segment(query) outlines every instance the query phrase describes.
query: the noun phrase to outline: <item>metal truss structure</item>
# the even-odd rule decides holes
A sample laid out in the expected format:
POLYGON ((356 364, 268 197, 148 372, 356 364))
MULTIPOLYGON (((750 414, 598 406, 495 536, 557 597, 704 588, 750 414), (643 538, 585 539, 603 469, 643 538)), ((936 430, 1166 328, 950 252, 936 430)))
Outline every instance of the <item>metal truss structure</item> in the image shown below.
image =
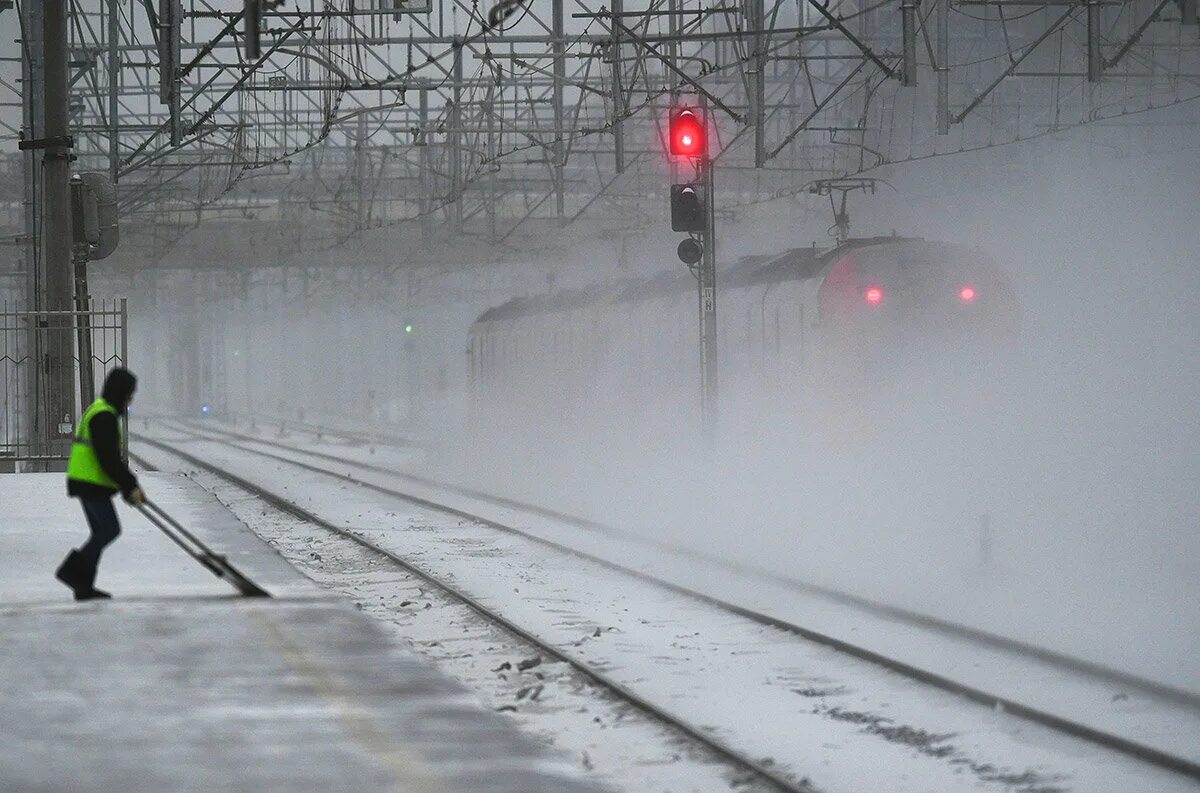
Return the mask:
MULTIPOLYGON (((504 0, 492 7, 475 0, 297 0, 274 7, 206 0, 70 0, 70 121, 77 169, 107 171, 117 182, 127 241, 147 263, 164 257, 179 238, 198 226, 220 237, 251 235, 267 261, 295 255, 336 258, 345 243, 386 226, 408 251, 453 258, 456 248, 529 244, 585 217, 632 227, 665 222, 668 183, 693 177, 665 156, 662 138, 668 106, 683 103, 705 107, 715 145, 716 199, 721 210, 806 192, 836 197, 867 187, 880 166, 1035 138, 1082 124, 1181 103, 1200 96, 1200 43, 1196 0, 642 0, 633 8, 624 0, 504 0), (249 35, 257 18, 259 47, 249 35)), ((24 176, 22 193, 6 178, 8 206, 28 209, 7 236, 26 242, 26 266, 36 272, 38 158, 28 152, 6 156, 3 173, 24 176)), ((38 84, 41 72, 40 17, 52 0, 17 0, 22 33, 19 51, 25 88, 38 84)), ((40 138, 40 96, 19 90, 24 138, 40 138)))

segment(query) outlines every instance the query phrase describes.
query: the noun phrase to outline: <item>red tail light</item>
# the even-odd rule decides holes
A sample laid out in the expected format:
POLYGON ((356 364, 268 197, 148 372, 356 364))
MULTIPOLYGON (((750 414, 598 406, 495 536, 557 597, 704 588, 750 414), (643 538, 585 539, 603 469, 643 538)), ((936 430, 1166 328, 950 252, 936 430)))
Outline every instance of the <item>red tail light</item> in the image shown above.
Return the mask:
POLYGON ((877 305, 881 303, 884 295, 882 288, 878 286, 870 286, 864 292, 864 298, 868 304, 877 305))

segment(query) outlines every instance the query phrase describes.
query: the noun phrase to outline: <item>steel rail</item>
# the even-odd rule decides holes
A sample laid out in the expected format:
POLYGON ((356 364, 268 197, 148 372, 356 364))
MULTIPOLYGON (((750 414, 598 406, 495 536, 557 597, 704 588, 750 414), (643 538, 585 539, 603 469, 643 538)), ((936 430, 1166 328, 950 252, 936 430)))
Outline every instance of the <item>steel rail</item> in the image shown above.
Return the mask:
MULTIPOLYGON (((515 535, 703 602, 766 626, 782 630, 823 645, 995 710, 1000 710, 1082 740, 1095 744, 1200 781, 1200 763, 1071 720, 1004 696, 998 695, 832 636, 663 579, 483 516, 351 476, 226 440, 206 438, 194 429, 184 429, 196 437, 347 482, 429 509, 445 513, 515 535)), ((1025 652, 1031 650, 1048 654, 1038 659, 1060 664, 1065 660, 1079 664, 1075 670, 1098 676, 1116 676, 1122 683, 1147 688, 1164 688, 1155 684, 1111 670, 1053 654, 1010 640, 919 615, 911 614, 915 621, 975 640, 1025 652)), ((1196 708, 1195 696, 1167 687, 1165 692, 1175 701, 1196 708)), ((863 600, 859 605, 904 618, 910 612, 863 600)), ((394 475, 396 471, 331 455, 334 461, 394 475)), ((317 456, 322 454, 295 448, 290 450, 317 456)), ((252 442, 272 445, 270 441, 250 438, 252 442)), ((216 434, 237 434, 204 428, 216 434)), ((594 524, 611 532, 612 527, 594 524)), ((850 603, 855 596, 845 596, 850 603)))
MULTIPOLYGON (((968 639, 1006 651, 1026 656, 1071 672, 1084 674, 1115 684, 1138 689, 1144 694, 1200 710, 1200 695, 1099 664, 1004 636, 821 585, 789 577, 713 555, 654 539, 598 521, 496 494, 355 459, 313 450, 275 440, 204 426, 203 431, 270 446, 411 481, 419 484, 572 525, 579 528, 635 542, 712 564, 810 594, 814 594, 844 605, 849 605, 880 616, 901 620, 951 636, 968 639)), ((388 445, 385 438, 349 432, 325 431, 326 435, 337 436, 361 443, 388 445)), ((195 432, 193 423, 185 419, 172 419, 187 431, 195 432)), ((394 448, 411 448, 412 439, 399 439, 394 448)))
POLYGON ((595 684, 699 744, 728 763, 750 772, 773 787, 789 793, 819 793, 804 780, 790 780, 780 772, 746 756, 724 742, 705 733, 702 728, 690 725, 599 671, 578 660, 486 606, 468 594, 390 551, 353 532, 333 524, 287 499, 214 464, 160 441, 139 435, 138 440, 215 475, 248 492, 280 511, 342 537, 384 558, 465 605, 486 621, 499 626, 533 647, 563 663, 595 684))

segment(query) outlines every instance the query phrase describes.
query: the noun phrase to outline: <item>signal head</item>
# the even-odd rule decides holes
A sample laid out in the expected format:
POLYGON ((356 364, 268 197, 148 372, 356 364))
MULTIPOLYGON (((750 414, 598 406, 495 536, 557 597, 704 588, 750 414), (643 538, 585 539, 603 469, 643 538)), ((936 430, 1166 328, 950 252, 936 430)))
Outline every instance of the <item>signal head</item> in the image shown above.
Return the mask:
POLYGON ((670 155, 695 157, 705 155, 707 151, 705 120, 700 110, 692 108, 675 108, 670 111, 668 135, 670 155))
POLYGON ((695 184, 679 184, 671 186, 671 210, 672 230, 677 231, 705 231, 707 215, 703 197, 695 184))
POLYGON ((689 265, 695 264, 699 262, 703 255, 703 247, 695 240, 689 237, 681 242, 677 248, 677 254, 681 261, 689 265))

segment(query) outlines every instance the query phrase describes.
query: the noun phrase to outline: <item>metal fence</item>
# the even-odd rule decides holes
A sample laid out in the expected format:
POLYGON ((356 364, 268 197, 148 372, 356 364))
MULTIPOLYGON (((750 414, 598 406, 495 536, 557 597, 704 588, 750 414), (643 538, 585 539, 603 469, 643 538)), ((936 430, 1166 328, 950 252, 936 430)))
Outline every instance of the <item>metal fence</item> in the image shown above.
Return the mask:
POLYGON ((0 305, 0 470, 14 470, 15 463, 64 461, 69 455, 70 440, 76 421, 93 398, 110 369, 127 365, 127 301, 123 299, 91 301, 89 310, 53 311, 28 311, 6 301, 0 305))

